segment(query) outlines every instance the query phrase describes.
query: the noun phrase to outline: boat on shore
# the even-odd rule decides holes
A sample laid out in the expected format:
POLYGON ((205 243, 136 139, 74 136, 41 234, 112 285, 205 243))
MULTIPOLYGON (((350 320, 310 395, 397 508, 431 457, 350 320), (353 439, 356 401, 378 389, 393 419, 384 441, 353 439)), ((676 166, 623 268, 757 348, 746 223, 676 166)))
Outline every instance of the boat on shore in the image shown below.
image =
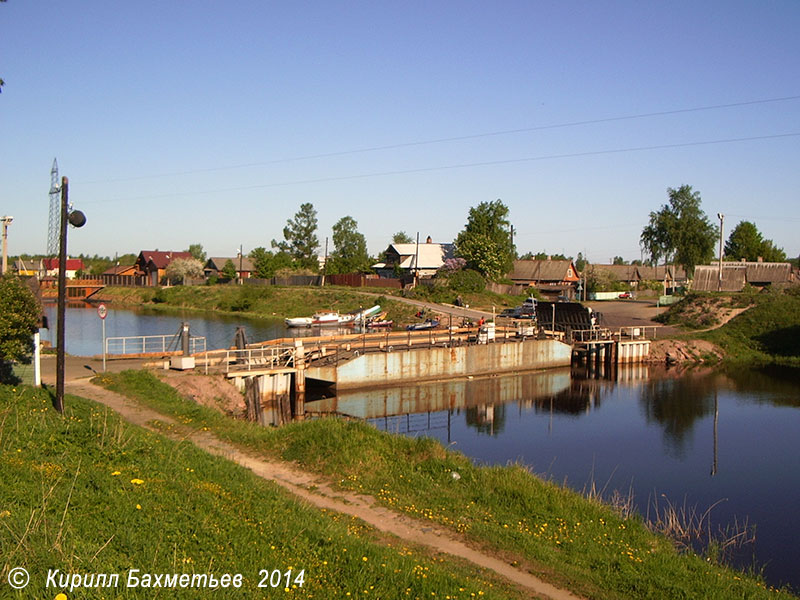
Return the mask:
POLYGON ((423 322, 412 324, 407 326, 406 329, 409 331, 419 331, 433 329, 439 326, 439 320, 434 320, 428 319, 423 322))
POLYGON ((284 320, 287 327, 294 327, 292 328, 319 326, 342 326, 353 325, 366 322, 370 317, 380 313, 380 305, 376 305, 367 309, 360 309, 344 314, 334 311, 317 312, 312 317, 297 317, 287 318, 284 320))

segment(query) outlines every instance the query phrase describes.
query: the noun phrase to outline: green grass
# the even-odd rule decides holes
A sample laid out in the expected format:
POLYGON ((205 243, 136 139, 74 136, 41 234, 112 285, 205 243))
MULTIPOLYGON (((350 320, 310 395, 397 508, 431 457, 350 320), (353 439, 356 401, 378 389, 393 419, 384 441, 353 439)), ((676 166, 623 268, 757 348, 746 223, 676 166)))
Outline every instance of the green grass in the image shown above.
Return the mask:
POLYGON ((223 459, 212 457, 188 443, 180 443, 120 421, 113 412, 88 400, 68 396, 63 418, 52 409, 48 393, 28 387, 0 386, 0 598, 54 598, 61 592, 68 598, 267 598, 277 597, 341 598, 506 598, 521 597, 516 591, 470 567, 429 555, 375 532, 356 519, 304 506, 278 487, 223 459), (243 574, 242 589, 125 589, 126 575, 131 568, 154 574, 188 573, 243 574), (46 587, 48 569, 58 569, 61 574, 120 574, 117 589, 74 590, 46 587), (258 588, 261 570, 292 570, 289 589, 258 588), (14 567, 26 568, 32 578, 29 587, 16 593, 7 583, 8 573, 14 567), (295 586, 300 570, 305 570, 303 587, 295 586))
POLYGON ((565 488, 538 479, 519 466, 477 467, 461 454, 445 450, 438 442, 423 438, 414 439, 382 433, 362 423, 326 418, 269 430, 243 421, 234 421, 185 399, 144 372, 128 372, 103 378, 107 385, 195 428, 208 427, 220 437, 252 451, 297 462, 307 469, 326 475, 342 488, 373 495, 381 504, 449 528, 550 581, 591 598, 749 598, 792 597, 787 593, 768 590, 760 580, 726 568, 696 555, 679 553, 666 538, 652 534, 637 518, 622 518, 608 507, 586 499, 565 488))
POLYGON ((785 292, 762 293, 756 296, 754 306, 736 317, 720 329, 704 334, 703 337, 721 346, 734 361, 745 361, 752 364, 776 364, 796 367, 800 367, 800 288, 793 288, 785 292))
POLYGON ((744 362, 754 366, 771 364, 795 367, 800 367, 800 286, 781 290, 732 294, 691 294, 662 314, 663 322, 690 328, 708 327, 714 323, 713 310, 720 307, 749 307, 745 311, 718 329, 690 335, 716 343, 726 352, 728 362, 744 362))
POLYGON ((383 295, 383 290, 376 288, 370 293, 360 293, 352 288, 332 287, 320 288, 312 287, 252 286, 219 285, 215 286, 177 286, 166 288, 104 288, 102 296, 120 306, 144 306, 168 310, 179 309, 188 309, 236 314, 259 318, 281 318, 299 316, 309 316, 316 312, 330 310, 346 312, 379 304, 389 313, 389 318, 399 321, 411 322, 417 309, 383 295))

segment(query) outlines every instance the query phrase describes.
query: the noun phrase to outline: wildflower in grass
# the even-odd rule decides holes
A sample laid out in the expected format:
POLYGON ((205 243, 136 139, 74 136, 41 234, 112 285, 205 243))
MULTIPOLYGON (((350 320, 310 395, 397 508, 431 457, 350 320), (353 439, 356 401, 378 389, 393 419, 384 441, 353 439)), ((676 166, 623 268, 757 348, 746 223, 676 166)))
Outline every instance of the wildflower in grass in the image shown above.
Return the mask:
POLYGON ((121 472, 119 471, 115 471, 111 473, 111 476, 117 476, 121 474, 121 472))
POLYGON ((54 600, 67 600, 67 596, 63 593, 60 593, 55 596, 54 600))
POLYGON ((135 485, 141 485, 145 482, 143 480, 136 478, 134 478, 129 482, 135 485))
POLYGON ((141 510, 141 508, 142 508, 140 504, 136 504, 136 508, 137 510, 141 510))
POLYGON ((6 510, 4 510, 0 512, 0 518, 2 518, 10 516, 10 511, 6 510))

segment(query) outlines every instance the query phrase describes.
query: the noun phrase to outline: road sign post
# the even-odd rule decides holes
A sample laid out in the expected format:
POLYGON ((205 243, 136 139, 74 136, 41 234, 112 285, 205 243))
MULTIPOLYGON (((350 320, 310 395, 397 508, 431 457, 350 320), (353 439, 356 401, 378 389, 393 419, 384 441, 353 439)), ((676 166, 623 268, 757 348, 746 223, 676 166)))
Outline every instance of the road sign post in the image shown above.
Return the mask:
POLYGON ((102 336, 103 372, 106 373, 106 340, 105 319, 107 315, 107 309, 105 305, 101 303, 97 308, 98 315, 101 320, 102 324, 102 336))

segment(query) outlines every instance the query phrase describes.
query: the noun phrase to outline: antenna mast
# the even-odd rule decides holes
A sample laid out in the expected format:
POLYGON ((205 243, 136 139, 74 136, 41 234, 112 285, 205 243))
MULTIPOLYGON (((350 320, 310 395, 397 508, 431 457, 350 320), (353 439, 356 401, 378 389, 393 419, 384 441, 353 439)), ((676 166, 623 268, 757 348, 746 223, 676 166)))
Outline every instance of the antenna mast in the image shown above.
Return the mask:
POLYGON ((51 185, 49 195, 49 217, 47 247, 47 257, 53 257, 59 254, 59 239, 61 214, 60 205, 60 185, 57 161, 54 157, 53 164, 51 170, 51 185))

